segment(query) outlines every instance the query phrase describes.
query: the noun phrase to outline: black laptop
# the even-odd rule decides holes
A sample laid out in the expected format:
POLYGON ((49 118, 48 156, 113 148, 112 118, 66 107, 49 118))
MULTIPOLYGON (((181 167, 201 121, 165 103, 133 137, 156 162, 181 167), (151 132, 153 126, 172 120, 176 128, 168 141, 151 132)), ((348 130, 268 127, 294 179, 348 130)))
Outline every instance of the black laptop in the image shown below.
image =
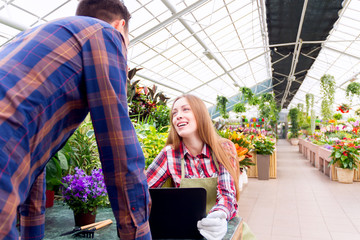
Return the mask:
POLYGON ((197 228, 197 222, 206 216, 206 190, 203 188, 157 188, 155 189, 149 189, 152 200, 152 204, 149 221, 151 232, 153 239, 203 239, 197 228))

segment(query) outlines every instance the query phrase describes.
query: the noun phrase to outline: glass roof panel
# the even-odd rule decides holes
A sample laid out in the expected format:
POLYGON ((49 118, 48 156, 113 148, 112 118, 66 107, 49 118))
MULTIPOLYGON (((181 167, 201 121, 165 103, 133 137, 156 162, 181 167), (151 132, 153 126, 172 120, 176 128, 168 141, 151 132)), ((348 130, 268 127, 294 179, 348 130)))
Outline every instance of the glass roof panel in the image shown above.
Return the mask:
MULTIPOLYGON (((216 103, 216 95, 224 95, 228 97, 237 94, 238 88, 234 86, 234 81, 241 86, 252 87, 256 84, 271 78, 271 71, 269 61, 269 53, 263 53, 268 50, 266 39, 267 29, 262 29, 259 13, 263 10, 258 9, 258 2, 251 0, 213 0, 205 1, 190 11, 190 6, 199 2, 199 0, 123 0, 132 15, 130 22, 130 40, 133 41, 128 50, 129 67, 144 67, 136 78, 141 79, 141 84, 152 86, 154 83, 172 99, 182 93, 190 91, 201 96, 208 106, 216 103), (180 11, 184 11, 183 15, 164 26, 158 25, 180 11), (175 13, 167 6, 173 6, 175 13), (205 55, 206 50, 211 54, 205 55), (184 22, 179 21, 180 17, 184 22)), ((344 2, 346 9, 340 12, 341 17, 336 23, 327 40, 323 44, 319 55, 315 61, 294 99, 294 103, 304 101, 305 94, 312 91, 316 96, 319 101, 319 79, 325 74, 332 74, 336 79, 339 92, 336 96, 336 101, 344 101, 342 93, 351 80, 360 73, 360 1, 353 0, 344 2)), ((74 15, 78 0, 14 0, 0 2, 0 16, 7 16, 17 23, 27 23, 28 26, 61 17, 74 15)), ((20 31, 0 23, 0 46, 16 35, 20 31)), ((317 110, 321 102, 317 102, 317 110)), ((355 81, 360 81, 358 77, 355 81)))

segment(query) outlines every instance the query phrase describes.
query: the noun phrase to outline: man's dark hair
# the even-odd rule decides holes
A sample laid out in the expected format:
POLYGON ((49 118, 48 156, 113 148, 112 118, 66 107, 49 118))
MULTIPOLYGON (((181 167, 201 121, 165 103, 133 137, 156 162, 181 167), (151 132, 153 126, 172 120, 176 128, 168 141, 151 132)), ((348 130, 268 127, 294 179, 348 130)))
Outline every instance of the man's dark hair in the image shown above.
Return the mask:
POLYGON ((120 19, 124 19, 126 23, 125 27, 128 29, 128 22, 131 16, 123 2, 120 0, 80 0, 76 12, 76 16, 87 16, 97 18, 110 23, 116 20, 120 19))

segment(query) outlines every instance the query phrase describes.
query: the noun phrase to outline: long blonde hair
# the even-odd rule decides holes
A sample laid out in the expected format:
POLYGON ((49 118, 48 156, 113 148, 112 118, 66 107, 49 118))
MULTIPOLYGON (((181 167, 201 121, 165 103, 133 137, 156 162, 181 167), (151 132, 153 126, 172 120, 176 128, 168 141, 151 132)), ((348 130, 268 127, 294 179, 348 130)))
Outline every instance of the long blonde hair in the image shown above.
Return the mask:
MULTIPOLYGON (((172 112, 175 102, 181 98, 185 98, 188 102, 190 106, 196 120, 198 134, 201 140, 208 145, 209 145, 212 151, 215 155, 218 162, 219 162, 225 167, 232 177, 233 177, 236 191, 236 197, 238 201, 240 196, 239 185, 239 176, 240 174, 239 165, 236 154, 231 154, 225 151, 222 145, 225 142, 229 140, 223 138, 218 135, 215 129, 207 109, 203 101, 199 98, 193 95, 189 94, 185 94, 176 98, 172 106, 171 110, 172 112)), ((179 149, 181 141, 181 137, 177 133, 173 125, 173 118, 171 113, 170 116, 170 131, 167 140, 167 145, 171 145, 175 150, 179 149)))

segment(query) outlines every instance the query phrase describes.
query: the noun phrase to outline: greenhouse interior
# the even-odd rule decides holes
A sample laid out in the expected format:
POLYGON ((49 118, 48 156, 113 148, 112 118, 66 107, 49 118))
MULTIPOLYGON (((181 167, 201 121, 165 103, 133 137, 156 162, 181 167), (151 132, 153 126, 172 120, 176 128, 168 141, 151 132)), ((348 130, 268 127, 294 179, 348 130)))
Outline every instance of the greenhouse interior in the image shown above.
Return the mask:
MULTIPOLYGON (((91 237, 97 239, 201 239, 286 240, 360 240, 360 0, 121 0, 131 15, 122 26, 96 19, 97 25, 91 27, 116 30, 117 41, 108 36, 102 40, 107 48, 98 51, 107 53, 109 71, 121 74, 107 76, 113 90, 99 88, 97 93, 87 93, 84 86, 104 82, 85 74, 88 44, 81 42, 74 44, 73 51, 80 45, 79 55, 68 60, 84 83, 78 83, 81 104, 79 109, 65 110, 57 99, 50 100, 53 88, 61 89, 68 81, 43 72, 62 71, 58 65, 56 56, 46 56, 40 51, 57 45, 64 35, 46 32, 38 47, 32 39, 42 35, 46 27, 76 19, 78 5, 82 2, 113 2, 118 0, 1 0, 0 5, 0 63, 1 193, 0 219, 5 223, 0 228, 0 239, 66 239, 91 237), (190 206, 166 204, 157 205, 154 188, 178 192, 182 188, 205 188, 205 200, 189 197, 189 205, 200 204, 202 213, 185 216, 190 206), (194 183, 215 178, 212 200, 209 189, 194 183), (170 219, 154 220, 156 211, 170 212, 170 219), (20 134, 25 123, 30 141, 26 147, 20 134), (41 204, 41 218, 22 206, 30 208, 41 204), (43 105, 45 114, 37 114, 36 104, 43 105), (29 99, 31 92, 43 95, 37 100, 29 99), (62 117, 75 121, 71 126, 58 119, 62 117), (85 224, 75 217, 77 213, 85 214, 85 224), (24 58, 15 63, 16 53, 24 53, 24 58), (29 204, 35 191, 39 198, 29 204), (64 81, 49 87, 46 82, 64 81), (40 145, 41 140, 51 139, 49 144, 40 145), (32 59, 38 59, 39 64, 28 63, 32 59), (36 72, 40 63, 47 66, 36 72), (35 45, 28 51, 26 43, 35 45), (108 46, 112 41, 117 51, 108 46), (85 70, 75 70, 77 64, 85 70), (34 110, 26 110, 27 103, 34 110), (115 152, 108 156, 104 151, 115 152), (28 157, 21 157, 24 150, 28 157), (6 149, 13 149, 10 155, 6 149)), ((84 27, 91 22, 84 17, 84 27)), ((73 100, 74 94, 63 99, 73 100)), ((89 32, 89 42, 95 34, 89 32)), ((76 103, 64 102, 67 107, 76 103)))

